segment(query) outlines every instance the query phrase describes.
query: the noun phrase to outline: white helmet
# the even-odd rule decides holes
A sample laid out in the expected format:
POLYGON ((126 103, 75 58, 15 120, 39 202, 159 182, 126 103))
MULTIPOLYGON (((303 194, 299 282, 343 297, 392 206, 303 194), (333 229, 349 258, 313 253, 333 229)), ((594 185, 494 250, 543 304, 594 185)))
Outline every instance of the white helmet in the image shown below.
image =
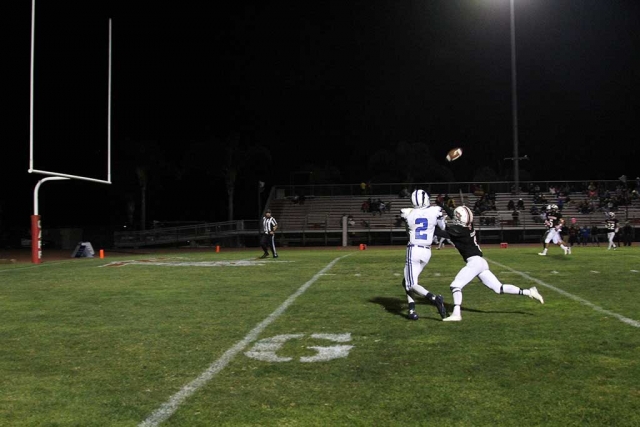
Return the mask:
POLYGON ((414 207, 417 208, 425 207, 429 206, 430 202, 429 201, 429 196, 427 192, 421 189, 416 189, 411 195, 411 200, 414 207))
POLYGON ((612 219, 616 218, 615 217, 615 213, 613 212, 609 212, 609 217, 612 219))
POLYGON ((464 206, 460 206, 455 208, 453 221, 455 225, 469 226, 473 221, 473 213, 468 207, 464 206))

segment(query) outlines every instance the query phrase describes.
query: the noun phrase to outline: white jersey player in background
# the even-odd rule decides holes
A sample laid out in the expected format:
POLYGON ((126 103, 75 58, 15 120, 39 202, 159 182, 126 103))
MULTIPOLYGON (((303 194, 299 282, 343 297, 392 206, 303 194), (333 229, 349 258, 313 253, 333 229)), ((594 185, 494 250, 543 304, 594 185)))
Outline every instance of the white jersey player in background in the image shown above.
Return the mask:
POLYGON ((418 316, 415 310, 415 301, 410 295, 412 291, 426 298, 431 303, 435 305, 443 319, 447 316, 442 295, 435 295, 431 293, 418 283, 419 276, 431 257, 431 243, 433 239, 435 226, 445 229, 442 210, 439 206, 430 206, 429 196, 424 190, 418 189, 411 194, 411 200, 414 208, 405 208, 401 210, 401 218, 405 220, 409 241, 407 245, 403 284, 407 297, 409 308, 408 319, 417 320, 418 316))

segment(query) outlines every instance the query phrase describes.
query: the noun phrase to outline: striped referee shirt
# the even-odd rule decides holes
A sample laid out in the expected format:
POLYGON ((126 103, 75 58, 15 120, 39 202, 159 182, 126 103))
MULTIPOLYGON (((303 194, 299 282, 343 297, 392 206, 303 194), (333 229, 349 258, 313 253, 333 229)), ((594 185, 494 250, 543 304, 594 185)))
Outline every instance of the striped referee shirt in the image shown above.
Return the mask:
POLYGON ((278 225, 276 220, 272 217, 267 218, 265 215, 262 219, 262 226, 263 232, 264 234, 268 234, 272 231, 274 231, 274 228, 278 225))

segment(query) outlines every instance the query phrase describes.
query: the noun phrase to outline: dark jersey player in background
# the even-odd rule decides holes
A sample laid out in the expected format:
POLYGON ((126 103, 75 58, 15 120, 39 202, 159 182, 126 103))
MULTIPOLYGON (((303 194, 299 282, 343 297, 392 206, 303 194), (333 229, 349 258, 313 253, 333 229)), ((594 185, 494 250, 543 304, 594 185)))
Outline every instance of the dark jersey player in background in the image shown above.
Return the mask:
POLYGON ((612 249, 616 250, 617 246, 614 242, 615 235, 619 230, 618 222, 620 221, 615 217, 615 212, 609 212, 605 221, 605 228, 607 231, 607 235, 609 244, 608 246, 608 250, 612 249))
POLYGON ((450 239, 467 264, 458 273, 450 286, 453 298, 454 306, 453 313, 442 321, 461 321, 462 289, 477 276, 483 284, 499 294, 525 295, 544 303, 543 299, 535 287, 523 289, 510 284, 502 284, 490 270, 476 239, 476 234, 473 224, 473 214, 470 209, 465 206, 458 207, 453 211, 446 206, 442 206, 454 223, 447 226, 446 231, 436 230, 436 233, 442 237, 450 239))
POLYGON ((544 243, 544 250, 538 255, 547 256, 548 244, 552 242, 559 245, 563 250, 565 255, 571 254, 571 247, 564 245, 564 241, 562 239, 561 232, 565 222, 561 214, 557 205, 552 204, 547 206, 547 210, 545 224, 548 228, 548 229, 544 243))

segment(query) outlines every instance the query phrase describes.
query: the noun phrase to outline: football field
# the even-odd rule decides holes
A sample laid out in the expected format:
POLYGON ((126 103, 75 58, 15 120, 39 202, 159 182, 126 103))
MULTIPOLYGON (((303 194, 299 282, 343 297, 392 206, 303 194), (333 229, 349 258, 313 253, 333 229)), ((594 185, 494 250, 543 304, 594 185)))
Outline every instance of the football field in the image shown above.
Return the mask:
MULTIPOLYGON (((564 256, 558 247, 550 247, 548 257, 537 256, 541 247, 482 248, 492 270, 502 282, 525 288, 536 286, 546 301, 542 304, 525 296, 497 295, 476 279, 465 288, 461 322, 442 322, 435 308, 417 297, 419 321, 406 320, 407 302, 401 285, 405 250, 400 246, 368 249, 280 249, 278 259, 258 259, 261 249, 109 256, 104 259, 79 259, 49 263, 0 265, 0 426, 555 426, 640 426, 640 250, 637 246, 608 252, 605 247, 574 247, 572 255, 564 256)), ((464 263, 457 251, 448 246, 434 253, 418 282, 431 292, 443 295, 449 312, 453 307, 449 284, 464 263)))

